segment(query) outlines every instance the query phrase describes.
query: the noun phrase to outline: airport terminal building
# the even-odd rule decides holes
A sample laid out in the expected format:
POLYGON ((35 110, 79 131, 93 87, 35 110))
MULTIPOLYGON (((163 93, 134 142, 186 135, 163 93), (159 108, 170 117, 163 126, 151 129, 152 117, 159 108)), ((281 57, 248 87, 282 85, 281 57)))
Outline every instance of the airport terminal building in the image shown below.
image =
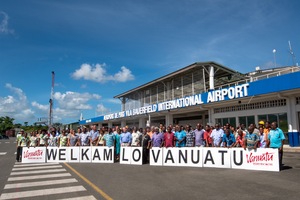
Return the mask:
POLYGON ((183 68, 139 86, 114 97, 120 99, 123 109, 119 112, 83 120, 79 122, 80 125, 97 124, 110 127, 117 126, 130 126, 143 127, 162 124, 182 124, 180 125, 191 124, 194 128, 197 123, 208 124, 220 123, 223 125, 228 122, 232 125, 237 126, 242 123, 247 126, 252 123, 258 124, 259 120, 277 121, 280 127, 285 132, 292 130, 299 130, 300 112, 300 68, 297 66, 292 66, 261 70, 258 67, 254 72, 243 74, 214 62, 197 62, 183 68))

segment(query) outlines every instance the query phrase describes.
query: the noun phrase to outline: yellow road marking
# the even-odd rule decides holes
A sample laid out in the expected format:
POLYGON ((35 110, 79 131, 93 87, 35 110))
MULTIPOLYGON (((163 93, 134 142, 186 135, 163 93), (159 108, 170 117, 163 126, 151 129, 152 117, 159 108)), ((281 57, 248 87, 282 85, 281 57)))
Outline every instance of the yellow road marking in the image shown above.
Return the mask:
POLYGON ((72 171, 77 175, 90 186, 96 191, 103 197, 107 200, 114 200, 102 190, 90 181, 85 177, 82 175, 72 167, 69 164, 65 163, 63 164, 65 165, 72 171))

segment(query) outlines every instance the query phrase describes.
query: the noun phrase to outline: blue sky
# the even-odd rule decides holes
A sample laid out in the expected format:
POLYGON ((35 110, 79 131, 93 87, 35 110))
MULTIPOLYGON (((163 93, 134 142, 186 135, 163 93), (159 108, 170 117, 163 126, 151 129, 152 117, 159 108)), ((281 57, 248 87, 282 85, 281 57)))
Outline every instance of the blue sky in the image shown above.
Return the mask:
POLYGON ((121 110, 120 101, 112 98, 116 95, 195 62, 214 61, 243 73, 253 71, 257 65, 263 68, 274 67, 274 55, 272 51, 275 47, 277 66, 292 65, 292 60, 288 52, 288 43, 290 39, 297 62, 300 55, 300 29, 299 25, 300 13, 300 1, 294 0, 285 1, 275 0, 233 0, 229 1, 213 0, 196 0, 174 1, 169 0, 153 1, 136 0, 116 1, 89 0, 85 1, 67 0, 62 1, 18 0, 2 0, 0 4, 0 67, 1 71, 0 86, 0 116, 9 116, 15 118, 18 123, 28 122, 32 123, 41 117, 47 117, 51 87, 51 71, 55 71, 54 104, 54 122, 67 123, 77 121, 82 111, 84 119, 121 110))

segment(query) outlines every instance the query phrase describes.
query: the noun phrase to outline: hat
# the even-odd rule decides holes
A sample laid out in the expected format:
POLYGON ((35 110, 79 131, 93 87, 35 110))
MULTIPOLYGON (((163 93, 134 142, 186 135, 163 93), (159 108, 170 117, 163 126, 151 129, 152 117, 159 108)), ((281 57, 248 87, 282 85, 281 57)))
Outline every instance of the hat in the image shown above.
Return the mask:
POLYGON ((264 121, 260 120, 262 121, 259 121, 259 125, 264 125, 264 121))

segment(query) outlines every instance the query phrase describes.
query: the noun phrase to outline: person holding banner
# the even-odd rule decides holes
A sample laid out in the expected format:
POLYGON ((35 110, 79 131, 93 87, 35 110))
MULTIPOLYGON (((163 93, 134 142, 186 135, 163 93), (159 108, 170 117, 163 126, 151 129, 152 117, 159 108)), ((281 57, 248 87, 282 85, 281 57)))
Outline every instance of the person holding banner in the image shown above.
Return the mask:
POLYGON ((174 147, 175 145, 174 140, 175 142, 175 136, 172 130, 172 126, 168 126, 167 131, 164 135, 164 144, 163 146, 167 148, 170 147, 174 147))
POLYGON ((132 132, 132 137, 131 146, 135 147, 140 146, 140 139, 139 141, 140 134, 136 127, 133 127, 132 132))
POLYGON ((120 142, 121 146, 130 146, 131 142, 132 139, 131 134, 132 133, 128 132, 128 128, 127 127, 123 127, 122 132, 120 136, 120 142))
POLYGON ((186 147, 194 147, 195 145, 195 134, 193 130, 192 130, 190 125, 187 124, 185 129, 186 135, 186 147))
POLYGON ((89 133, 90 145, 93 146, 97 146, 98 136, 99 138, 99 132, 97 131, 97 127, 94 123, 94 125, 92 125, 92 129, 89 133))
POLYGON ((39 142, 38 144, 39 141, 37 137, 36 138, 37 132, 35 131, 34 130, 31 134, 30 141, 30 145, 28 146, 33 147, 34 147, 38 146, 39 142))
POLYGON ((28 146, 29 140, 26 133, 22 130, 20 135, 17 138, 17 149, 16 160, 17 162, 21 162, 22 155, 22 151, 23 147, 24 147, 28 146))
POLYGON ((176 143, 176 147, 185 147, 186 136, 186 132, 185 132, 183 127, 182 126, 176 125, 176 130, 175 135, 174 133, 176 143))
POLYGON ((56 136, 56 131, 54 130, 52 130, 50 136, 48 140, 48 146, 54 147, 52 146, 58 146, 57 141, 59 139, 56 139, 60 136, 56 136))
POLYGON ((238 132, 238 135, 236 139, 236 141, 234 145, 234 147, 243 147, 244 149, 244 139, 246 134, 243 133, 245 132, 241 129, 238 129, 237 134, 238 132))
POLYGON ((64 130, 62 130, 62 132, 60 136, 58 137, 58 141, 59 147, 63 147, 67 146, 67 143, 68 139, 66 135, 66 131, 64 130))
POLYGON ((70 131, 70 135, 69 133, 68 138, 67 146, 79 146, 79 138, 76 134, 75 136, 75 132, 72 128, 70 131))
POLYGON ((98 137, 97 147, 98 146, 104 146, 104 142, 105 144, 104 139, 104 138, 106 134, 103 133, 105 133, 105 129, 100 129, 99 133, 100 131, 100 133, 98 137))
POLYGON ((104 146, 111 147, 113 147, 115 142, 115 136, 113 132, 112 128, 109 128, 108 133, 104 135, 104 146))
POLYGON ((224 147, 226 147, 230 148, 234 146, 235 142, 236 142, 235 137, 233 133, 231 133, 230 128, 226 128, 225 130, 225 134, 223 136, 222 141, 224 145, 224 147))
POLYGON ((81 132, 79 137, 80 141, 80 145, 83 146, 89 146, 89 135, 86 127, 84 125, 83 130, 82 132, 81 132))
POLYGON ((149 155, 149 151, 151 143, 151 139, 149 135, 147 133, 146 129, 144 129, 142 135, 140 137, 141 145, 143 149, 143 164, 144 164, 148 163, 149 155))
POLYGON ((285 138, 283 131, 279 128, 277 122, 272 122, 271 127, 271 129, 268 135, 268 139, 267 146, 271 148, 278 149, 279 153, 279 164, 280 170, 282 169, 282 165, 283 151, 283 146, 285 138))
POLYGON ((115 140, 115 149, 116 161, 120 160, 119 159, 120 151, 120 144, 121 146, 120 141, 120 137, 121 131, 119 127, 117 125, 116 129, 115 140))
POLYGON ((258 145, 260 139, 258 135, 254 133, 254 125, 252 124, 250 124, 248 128, 248 132, 246 134, 244 141, 244 148, 246 151, 246 148, 251 149, 256 149, 258 145))
POLYGON ((210 138, 212 131, 212 130, 210 126, 208 125, 205 126, 204 137, 203 135, 205 146, 208 147, 212 147, 212 143, 213 141, 211 137, 210 138))
POLYGON ((163 146, 164 136, 162 132, 159 132, 159 128, 157 127, 155 127, 154 132, 152 136, 151 143, 151 147, 161 147, 163 146))
POLYGON ((48 137, 47 132, 45 129, 43 129, 40 134, 39 137, 39 146, 47 146, 48 137))
POLYGON ((215 124, 215 130, 214 128, 210 136, 212 138, 213 142, 212 145, 213 143, 213 147, 220 147, 222 142, 222 138, 224 134, 224 133, 223 129, 221 129, 219 124, 215 124))

